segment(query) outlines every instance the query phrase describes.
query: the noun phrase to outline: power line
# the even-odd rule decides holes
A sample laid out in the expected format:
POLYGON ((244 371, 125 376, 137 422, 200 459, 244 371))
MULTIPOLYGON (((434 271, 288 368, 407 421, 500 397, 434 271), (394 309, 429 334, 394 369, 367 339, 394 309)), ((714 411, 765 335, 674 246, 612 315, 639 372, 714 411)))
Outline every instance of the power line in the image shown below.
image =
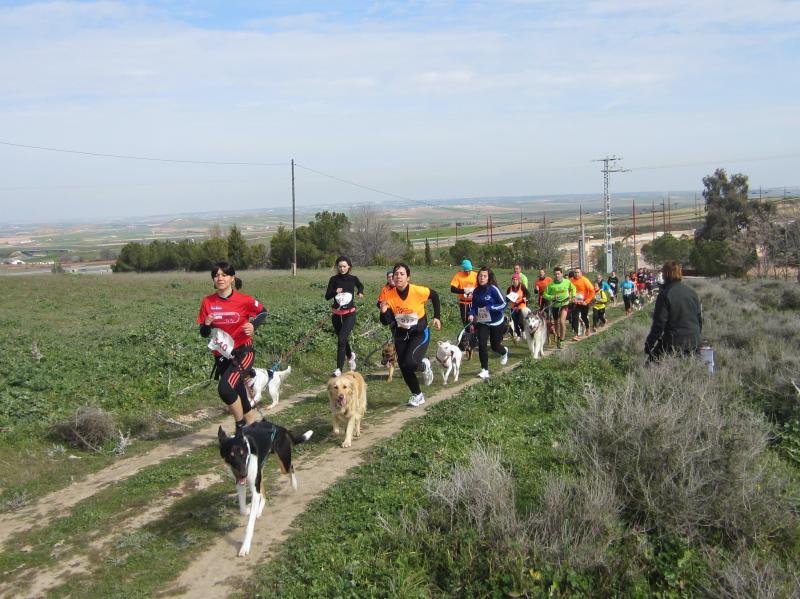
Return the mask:
POLYGON ((800 154, 786 154, 773 156, 746 158, 708 161, 689 163, 680 163, 654 166, 632 167, 626 170, 632 171, 653 170, 700 166, 711 166, 728 163, 745 162, 758 162, 800 157, 800 154))
POLYGON ((210 165, 235 166, 288 166, 289 162, 273 163, 239 162, 206 161, 149 157, 82 151, 70 149, 55 148, 29 145, 0 141, 0 145, 62 153, 74 154, 88 156, 132 160, 156 162, 210 165))

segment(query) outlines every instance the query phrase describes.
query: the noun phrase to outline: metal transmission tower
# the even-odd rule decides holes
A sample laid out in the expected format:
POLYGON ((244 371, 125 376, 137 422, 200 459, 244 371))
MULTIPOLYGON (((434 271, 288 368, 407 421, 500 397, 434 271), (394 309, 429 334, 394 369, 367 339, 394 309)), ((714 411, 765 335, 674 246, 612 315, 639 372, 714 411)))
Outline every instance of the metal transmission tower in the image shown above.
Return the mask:
POLYGON ((609 173, 614 172, 625 172, 630 170, 616 167, 614 163, 622 158, 614 156, 602 158, 592 162, 603 162, 603 167, 600 171, 604 173, 604 204, 605 226, 606 269, 606 273, 614 270, 613 263, 613 247, 611 231, 611 202, 609 190, 609 173))

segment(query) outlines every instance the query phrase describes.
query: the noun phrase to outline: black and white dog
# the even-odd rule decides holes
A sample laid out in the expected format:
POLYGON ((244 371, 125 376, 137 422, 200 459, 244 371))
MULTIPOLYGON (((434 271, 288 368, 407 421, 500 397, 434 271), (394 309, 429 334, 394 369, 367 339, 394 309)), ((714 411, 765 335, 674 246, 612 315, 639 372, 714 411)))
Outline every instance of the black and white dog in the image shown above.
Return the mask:
POLYGON ((547 328, 547 322, 543 315, 524 306, 521 313, 524 327, 523 332, 523 336, 528 344, 533 359, 538 359, 544 356, 543 348, 547 340, 548 333, 547 328))
POLYGON ((220 425, 218 432, 219 443, 221 456, 230 467, 237 484, 237 491, 240 514, 249 516, 245 536, 238 555, 243 558, 249 553, 255 525, 255 520, 261 516, 266 500, 262 477, 262 468, 270 453, 275 453, 278 458, 281 473, 290 475, 293 489, 297 491, 297 483, 292 463, 292 447, 311 438, 313 431, 309 430, 298 438, 286 429, 270 422, 263 420, 239 429, 234 436, 228 436, 220 425), (246 492, 248 487, 250 491, 251 501, 249 508, 246 503, 246 492))
POLYGON ((279 400, 281 387, 288 376, 291 372, 291 366, 287 366, 287 369, 281 371, 277 370, 273 371, 260 368, 253 368, 254 373, 246 387, 249 399, 252 407, 256 407, 260 403, 263 392, 267 391, 271 399, 271 402, 268 408, 276 406, 279 400))

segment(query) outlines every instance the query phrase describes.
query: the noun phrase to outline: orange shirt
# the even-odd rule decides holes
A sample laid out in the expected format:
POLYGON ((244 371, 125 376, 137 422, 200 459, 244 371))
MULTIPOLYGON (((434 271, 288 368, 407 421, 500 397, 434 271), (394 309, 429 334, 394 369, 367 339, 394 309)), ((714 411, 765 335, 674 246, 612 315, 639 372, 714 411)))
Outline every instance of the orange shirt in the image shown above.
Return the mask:
POLYGON ((394 289, 394 286, 387 284, 381 289, 381 290, 377 299, 377 301, 380 305, 380 302, 385 301, 387 297, 389 292, 394 289))
POLYGON ((540 280, 538 276, 535 282, 535 286, 537 291, 538 297, 539 306, 542 306, 544 301, 543 295, 548 285, 552 282, 552 278, 548 276, 544 277, 546 278, 540 280))
MULTIPOLYGON (((450 283, 451 287, 455 287, 462 290, 470 288, 474 290, 477 286, 477 272, 473 271, 468 272, 460 271, 455 274, 450 283)), ((463 293, 458 295, 458 300, 460 304, 472 304, 471 296, 466 298, 463 293)))
POLYGON ((430 298, 430 289, 426 287, 410 284, 407 297, 404 301, 399 295, 396 288, 391 289, 384 300, 391 309, 395 316, 403 314, 408 314, 415 313, 420 320, 425 316, 425 302, 430 298))
POLYGON ((579 304, 588 305, 595 295, 594 286, 590 280, 584 275, 579 278, 570 279, 576 289, 576 294, 580 294, 583 296, 583 300, 575 303, 579 304))

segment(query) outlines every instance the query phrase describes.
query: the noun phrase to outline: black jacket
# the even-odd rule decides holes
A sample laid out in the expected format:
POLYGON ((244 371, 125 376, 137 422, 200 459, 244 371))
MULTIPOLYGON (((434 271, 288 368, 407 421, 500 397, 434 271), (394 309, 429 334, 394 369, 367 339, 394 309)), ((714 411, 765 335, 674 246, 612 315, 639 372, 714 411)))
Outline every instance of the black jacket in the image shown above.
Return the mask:
POLYGON ((346 305, 340 306, 334 301, 331 308, 351 309, 355 307, 354 301, 357 293, 363 294, 364 286, 357 277, 349 273, 343 274, 336 274, 330 278, 324 299, 329 300, 335 297, 337 288, 341 288, 345 292, 349 293, 354 296, 351 301, 346 305))
POLYGON ((700 337, 702 329, 702 309, 700 301, 694 290, 679 281, 673 281, 662 286, 656 300, 651 329, 645 343, 645 352, 651 355, 658 355, 671 352, 689 353, 696 351, 700 343, 700 337))

